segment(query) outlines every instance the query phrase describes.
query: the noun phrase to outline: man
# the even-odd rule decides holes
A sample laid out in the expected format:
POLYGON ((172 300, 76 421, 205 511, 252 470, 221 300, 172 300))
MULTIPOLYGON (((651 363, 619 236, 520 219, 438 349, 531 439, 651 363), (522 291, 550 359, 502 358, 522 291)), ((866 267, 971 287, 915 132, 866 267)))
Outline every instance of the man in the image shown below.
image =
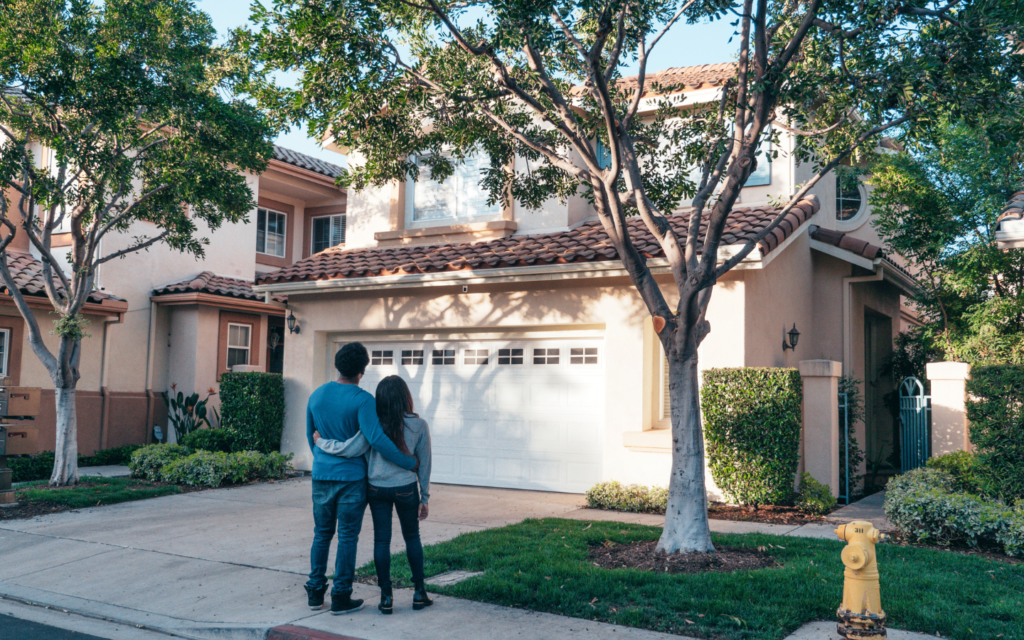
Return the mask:
POLYGON ((337 380, 324 384, 311 394, 307 407, 307 440, 313 454, 312 493, 315 526, 311 555, 311 570, 306 587, 309 606, 316 611, 322 607, 327 586, 326 569, 330 545, 336 529, 338 536, 335 572, 332 591, 331 614, 336 615, 357 611, 363 607, 362 599, 352 599, 356 547, 366 506, 366 462, 364 457, 348 458, 333 456, 314 446, 313 433, 317 430, 322 437, 343 441, 361 431, 371 446, 390 462, 411 471, 418 466, 415 458, 402 453, 384 433, 378 421, 374 397, 358 385, 370 360, 366 347, 359 343, 349 343, 342 347, 334 357, 339 376, 337 380))

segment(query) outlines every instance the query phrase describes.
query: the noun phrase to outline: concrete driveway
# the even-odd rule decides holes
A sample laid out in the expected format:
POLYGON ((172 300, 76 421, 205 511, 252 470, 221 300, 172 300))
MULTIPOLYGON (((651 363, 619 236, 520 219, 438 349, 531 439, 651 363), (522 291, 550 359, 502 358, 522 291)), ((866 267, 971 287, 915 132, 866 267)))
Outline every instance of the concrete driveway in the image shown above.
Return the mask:
MULTIPOLYGON (((191 493, 0 523, 0 595, 72 608, 121 620, 127 610, 140 615, 140 623, 167 629, 168 617, 202 626, 216 625, 264 627, 309 616, 302 587, 309 569, 308 553, 312 537, 311 480, 300 479, 191 493)), ((583 505, 582 495, 432 485, 431 517, 420 526, 425 546, 449 539, 461 533, 502 526, 531 517, 563 516, 583 505)), ((356 558, 359 565, 372 560, 372 527, 368 510, 356 558)), ((403 549, 401 537, 397 535, 392 549, 403 549)))

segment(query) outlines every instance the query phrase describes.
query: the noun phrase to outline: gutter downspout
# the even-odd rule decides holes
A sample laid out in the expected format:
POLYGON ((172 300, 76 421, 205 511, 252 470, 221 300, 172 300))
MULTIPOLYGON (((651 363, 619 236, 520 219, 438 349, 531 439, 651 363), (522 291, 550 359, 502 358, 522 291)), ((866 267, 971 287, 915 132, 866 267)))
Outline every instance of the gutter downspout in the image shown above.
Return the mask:
POLYGON ((147 397, 147 405, 146 440, 147 444, 152 444, 155 408, 155 396, 151 388, 153 375, 153 366, 155 342, 154 338, 156 327, 156 302, 151 300, 150 311, 150 319, 147 340, 147 352, 146 375, 145 385, 147 397))
POLYGON ((877 266, 874 274, 870 276, 852 276, 843 278, 843 375, 852 375, 852 285, 859 283, 883 281, 884 277, 881 267, 877 266))

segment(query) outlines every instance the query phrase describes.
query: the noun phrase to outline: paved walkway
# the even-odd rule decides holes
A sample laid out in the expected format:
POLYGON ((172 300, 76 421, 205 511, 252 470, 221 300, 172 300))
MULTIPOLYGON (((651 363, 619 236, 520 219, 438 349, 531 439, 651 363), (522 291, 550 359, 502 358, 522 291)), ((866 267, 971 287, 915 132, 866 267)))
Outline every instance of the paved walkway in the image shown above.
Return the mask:
MULTIPOLYGON (((0 597, 28 603, 38 603, 95 618, 103 618, 192 638, 261 639, 275 625, 294 624, 366 640, 413 638, 417 640, 490 637, 498 627, 505 636, 524 639, 568 638, 650 640, 680 637, 438 596, 437 606, 415 614, 401 607, 387 620, 372 610, 378 590, 357 584, 357 597, 365 597, 371 610, 340 618, 307 610, 303 585, 308 568, 308 549, 312 527, 309 478, 191 493, 0 523, 0 597)), ((581 509, 583 498, 579 495, 435 485, 430 518, 422 524, 423 544, 437 543, 464 533, 514 523, 529 517, 565 517, 659 524, 664 518, 634 514, 619 514, 581 509)), ((832 538, 832 524, 795 527, 712 520, 714 531, 758 532, 832 538)), ((360 565, 372 559, 371 524, 367 515, 356 559, 360 565)), ((411 601, 411 592, 396 593, 399 604, 411 601)))
POLYGON ((108 465, 104 466, 84 467, 79 468, 79 476, 114 477, 126 477, 130 475, 130 471, 128 466, 120 465, 108 465))

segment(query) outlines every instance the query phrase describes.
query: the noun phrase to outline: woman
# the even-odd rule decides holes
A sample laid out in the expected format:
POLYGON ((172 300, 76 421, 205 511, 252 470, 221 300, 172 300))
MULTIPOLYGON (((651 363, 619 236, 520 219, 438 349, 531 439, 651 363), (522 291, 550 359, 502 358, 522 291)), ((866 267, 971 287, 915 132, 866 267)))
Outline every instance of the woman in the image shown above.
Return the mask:
POLYGON ((427 595, 424 585, 423 553, 419 533, 418 521, 428 517, 429 481, 431 466, 431 450, 428 424, 414 413, 414 404, 409 388, 400 376, 388 376, 379 383, 376 392, 376 409, 382 429, 400 450, 417 458, 418 471, 408 471, 391 463, 370 447, 362 432, 344 442, 322 438, 314 431, 315 445, 327 453, 344 457, 368 456, 368 499, 374 527, 374 559, 381 596, 378 608, 384 615, 393 612, 393 598, 390 571, 392 524, 392 506, 398 514, 415 588, 413 603, 414 610, 420 610, 434 603, 427 595))

